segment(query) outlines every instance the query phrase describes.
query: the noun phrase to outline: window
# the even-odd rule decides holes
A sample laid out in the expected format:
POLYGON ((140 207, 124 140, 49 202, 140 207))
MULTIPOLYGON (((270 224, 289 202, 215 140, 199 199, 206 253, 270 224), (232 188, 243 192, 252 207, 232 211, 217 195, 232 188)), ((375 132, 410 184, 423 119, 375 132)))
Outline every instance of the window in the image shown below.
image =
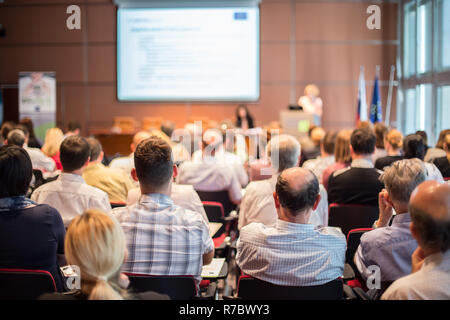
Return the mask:
POLYGON ((415 36, 416 28, 416 16, 414 3, 408 3, 405 7, 404 38, 403 54, 404 56, 404 72, 405 78, 415 74, 416 46, 415 42, 416 34, 415 36))
POLYGON ((438 45, 436 59, 437 60, 436 67, 441 70, 450 69, 450 10, 450 0, 438 0, 436 7, 436 13, 437 29, 436 38, 438 45))
POLYGON ((420 4, 418 7, 417 28, 417 69, 418 73, 425 73, 431 70, 432 61, 431 57, 432 51, 432 5, 431 1, 420 4))
POLYGON ((438 123, 437 132, 440 132, 441 130, 448 129, 450 128, 450 85, 446 85, 448 86, 443 86, 439 88, 438 89, 438 116, 437 114, 438 123))

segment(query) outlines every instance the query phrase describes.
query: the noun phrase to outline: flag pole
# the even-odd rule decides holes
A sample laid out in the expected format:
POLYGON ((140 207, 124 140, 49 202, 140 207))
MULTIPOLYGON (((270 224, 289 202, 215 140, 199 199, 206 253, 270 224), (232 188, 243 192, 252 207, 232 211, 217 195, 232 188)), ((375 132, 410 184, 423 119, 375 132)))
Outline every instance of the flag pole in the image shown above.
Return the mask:
POLYGON ((395 67, 394 65, 391 65, 390 75, 389 84, 388 94, 386 108, 385 121, 385 125, 388 126, 389 126, 390 122, 391 106, 392 98, 392 93, 394 81, 395 67))

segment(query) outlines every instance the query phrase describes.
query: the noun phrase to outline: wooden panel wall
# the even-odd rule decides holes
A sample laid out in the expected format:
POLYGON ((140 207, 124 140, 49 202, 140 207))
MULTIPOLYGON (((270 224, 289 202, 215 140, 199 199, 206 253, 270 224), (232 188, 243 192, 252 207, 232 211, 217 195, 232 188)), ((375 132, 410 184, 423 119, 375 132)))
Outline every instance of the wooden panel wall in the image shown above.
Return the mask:
MULTIPOLYGON (((306 84, 313 82, 319 86, 324 104, 323 124, 325 128, 335 129, 353 126, 356 109, 357 83, 360 65, 364 65, 366 70, 367 96, 370 100, 376 64, 381 66, 381 88, 383 107, 386 101, 390 65, 395 64, 397 52, 397 5, 395 1, 378 2, 381 8, 382 30, 367 30, 366 25, 366 9, 374 1, 352 0, 263 0, 261 4, 261 94, 260 101, 248 105, 259 126, 279 118, 279 111, 298 99, 306 84)), ((114 116, 133 116, 139 119, 145 116, 160 116, 175 121, 179 127, 192 116, 206 116, 218 121, 234 117, 236 103, 119 103, 116 98, 116 9, 111 0, 92 0, 86 1, 64 0, 6 0, 0 7, 0 23, 5 27, 7 35, 0 39, 0 86, 16 84, 19 71, 55 71, 57 76, 57 117, 59 125, 65 127, 70 120, 81 121, 85 134, 88 128, 107 128, 111 126, 114 116), (66 6, 77 3, 81 8, 81 30, 70 31, 66 27, 66 6)), ((391 119, 395 119, 395 89, 391 119)))

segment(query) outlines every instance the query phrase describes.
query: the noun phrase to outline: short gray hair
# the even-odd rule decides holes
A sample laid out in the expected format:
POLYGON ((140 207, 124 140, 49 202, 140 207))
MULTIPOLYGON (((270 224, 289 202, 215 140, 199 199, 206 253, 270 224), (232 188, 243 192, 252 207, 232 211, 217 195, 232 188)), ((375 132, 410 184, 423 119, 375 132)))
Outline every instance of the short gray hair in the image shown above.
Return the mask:
POLYGON ((296 166, 300 155, 301 149, 300 144, 296 138, 292 136, 284 134, 282 134, 274 137, 270 140, 267 146, 267 154, 271 161, 272 167, 273 168, 280 172, 286 169, 296 166))
POLYGON ((26 139, 24 134, 22 130, 16 129, 14 129, 8 133, 7 138, 8 145, 14 145, 19 147, 23 147, 24 144, 26 139))
POLYGON ((413 191, 419 184, 426 180, 427 175, 425 166, 421 160, 415 158, 413 159, 408 159, 396 161, 390 167, 385 167, 384 172, 380 177, 380 179, 384 184, 391 198, 397 200, 397 201, 408 202, 413 191))

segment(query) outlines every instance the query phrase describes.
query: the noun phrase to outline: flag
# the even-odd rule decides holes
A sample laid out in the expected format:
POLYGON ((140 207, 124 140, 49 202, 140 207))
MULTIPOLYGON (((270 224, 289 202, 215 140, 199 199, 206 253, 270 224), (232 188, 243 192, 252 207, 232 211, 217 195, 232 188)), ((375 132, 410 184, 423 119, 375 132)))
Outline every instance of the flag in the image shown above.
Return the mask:
POLYGON ((378 77, 376 74, 375 78, 373 92, 372 100, 370 108, 370 121, 373 123, 378 122, 382 122, 382 114, 381 99, 379 90, 378 77))
POLYGON ((361 66, 359 79, 358 98, 357 111, 356 122, 357 126, 361 121, 366 121, 367 119, 367 108, 366 91, 364 75, 364 70, 361 66))

